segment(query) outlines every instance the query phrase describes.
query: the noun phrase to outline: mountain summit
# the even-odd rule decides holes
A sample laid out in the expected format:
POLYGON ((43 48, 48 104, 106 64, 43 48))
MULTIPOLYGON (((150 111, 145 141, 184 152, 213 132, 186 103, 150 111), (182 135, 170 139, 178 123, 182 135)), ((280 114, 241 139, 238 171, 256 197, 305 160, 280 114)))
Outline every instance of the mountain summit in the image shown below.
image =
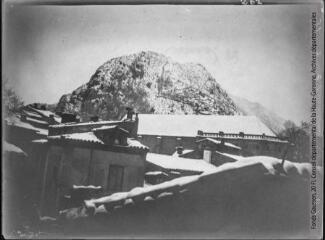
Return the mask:
POLYGON ((133 107, 138 113, 173 114, 202 114, 235 115, 241 114, 233 101, 206 69, 201 64, 187 63, 181 64, 173 61, 165 56, 151 51, 147 51, 130 55, 113 58, 106 62, 98 68, 91 78, 89 82, 79 87, 71 93, 62 96, 57 106, 56 111, 78 113, 84 120, 88 120, 90 115, 97 115, 103 119, 120 119, 125 112, 125 106, 133 107))

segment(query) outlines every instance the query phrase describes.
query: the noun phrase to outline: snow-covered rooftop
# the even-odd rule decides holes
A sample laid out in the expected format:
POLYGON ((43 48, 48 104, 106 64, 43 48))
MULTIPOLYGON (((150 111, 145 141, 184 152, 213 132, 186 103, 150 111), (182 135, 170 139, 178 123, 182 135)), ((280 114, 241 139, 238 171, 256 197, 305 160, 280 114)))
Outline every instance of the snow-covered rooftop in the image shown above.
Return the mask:
POLYGON ((93 131, 104 130, 108 130, 113 129, 117 127, 117 125, 111 125, 105 126, 106 125, 102 126, 101 127, 92 129, 93 131))
MULTIPOLYGON (((211 142, 215 144, 219 144, 223 143, 219 140, 214 139, 210 138, 205 138, 197 141, 198 142, 207 141, 211 142)), ((234 148, 237 149, 241 150, 240 149, 242 148, 234 144, 228 142, 224 142, 223 144, 228 147, 234 148)))
POLYGON ((8 119, 8 124, 10 125, 19 127, 27 129, 36 131, 38 134, 43 135, 48 135, 48 129, 38 128, 34 126, 29 123, 21 121, 18 117, 10 117, 12 118, 8 119))
POLYGON ((16 146, 12 144, 7 142, 8 141, 3 141, 3 148, 4 152, 14 152, 20 154, 26 155, 26 154, 23 150, 16 146))
POLYGON ((120 121, 100 121, 96 122, 90 121, 88 122, 80 122, 82 123, 71 122, 63 123, 55 125, 51 125, 52 128, 60 128, 68 126, 85 126, 92 125, 92 126, 101 125, 99 126, 106 124, 113 124, 117 123, 116 124, 120 123, 120 121))
POLYGON ((45 143, 46 143, 49 141, 46 139, 38 139, 31 141, 34 143, 42 143, 40 144, 45 143))
POLYGON ((148 171, 150 172, 146 172, 145 175, 148 176, 153 176, 162 175, 169 176, 167 174, 161 171, 148 171))
MULTIPOLYGON (((165 193, 169 193, 173 195, 177 194, 187 189, 191 192, 191 187, 198 182, 204 183, 208 180, 214 181, 215 177, 224 173, 229 173, 234 178, 243 173, 259 175, 271 175, 280 176, 280 173, 284 174, 288 177, 295 177, 308 179, 312 172, 312 167, 310 163, 296 163, 285 160, 282 171, 280 167, 282 160, 277 158, 261 156, 256 156, 254 157, 248 157, 243 160, 230 163, 226 163, 210 171, 205 172, 200 175, 181 177, 160 184, 143 187, 137 187, 127 192, 120 192, 107 196, 102 197, 97 199, 85 200, 85 207, 90 215, 103 212, 104 213, 114 210, 114 206, 126 205, 129 200, 136 203, 138 202, 145 201, 150 198, 152 200, 160 197, 165 193), (104 205, 106 207, 100 207, 104 205)), ((322 174, 323 168, 317 166, 316 171, 322 174)), ((213 187, 210 191, 214 191, 213 187)))
MULTIPOLYGON (((48 136, 48 139, 58 140, 60 139, 75 140, 73 141, 87 142, 91 143, 104 144, 104 142, 97 137, 94 133, 95 132, 85 132, 81 133, 75 133, 58 135, 48 136)), ((125 147, 129 147, 143 149, 148 149, 148 147, 147 147, 136 140, 131 138, 127 138, 127 146, 125 147)))
POLYGON ((217 144, 221 144, 221 141, 219 140, 214 139, 210 138, 203 138, 205 139, 201 139, 196 142, 200 142, 207 141, 217 144))
POLYGON ((237 134, 242 131, 246 134, 262 135, 263 133, 268 136, 274 136, 276 135, 255 116, 237 116, 203 115, 171 115, 149 114, 138 114, 139 120, 138 134, 141 135, 181 136, 186 137, 192 137, 197 135, 197 131, 200 130, 204 132, 208 132, 217 133, 221 131, 225 133, 233 133, 237 134))
POLYGON ((202 172, 210 170, 214 170, 216 167, 213 165, 206 162, 202 160, 195 159, 183 158, 175 156, 166 155, 153 153, 148 153, 146 159, 146 161, 153 164, 161 167, 166 169, 175 170, 193 171, 198 172, 202 172))
POLYGON ((28 108, 33 110, 33 111, 38 113, 38 114, 42 116, 47 117, 48 117, 49 119, 50 115, 54 115, 54 119, 58 122, 61 122, 61 117, 58 116, 54 113, 48 110, 43 110, 34 108, 30 106, 26 109, 25 110, 26 112, 27 110, 29 115, 30 114, 32 113, 29 111, 28 110, 28 108))
POLYGON ((136 147, 141 148, 145 148, 147 149, 148 147, 142 144, 138 141, 134 139, 130 138, 127 138, 127 142, 128 146, 136 147))
POLYGON ((239 150, 242 148, 234 144, 227 142, 225 142, 224 145, 228 147, 234 148, 239 150))
POLYGON ((67 139, 81 141, 87 142, 91 142, 103 144, 103 142, 99 139, 97 137, 93 132, 85 132, 83 133, 77 133, 67 134, 51 136, 48 136, 49 139, 67 139))
POLYGON ((221 152, 217 151, 214 151, 217 153, 224 156, 231 158, 235 160, 240 160, 245 159, 245 157, 238 155, 226 153, 221 152))
MULTIPOLYGON (((190 149, 184 149, 182 152, 182 154, 186 154, 194 151, 196 150, 190 149)), ((176 150, 172 155, 174 157, 178 157, 179 155, 176 150)))

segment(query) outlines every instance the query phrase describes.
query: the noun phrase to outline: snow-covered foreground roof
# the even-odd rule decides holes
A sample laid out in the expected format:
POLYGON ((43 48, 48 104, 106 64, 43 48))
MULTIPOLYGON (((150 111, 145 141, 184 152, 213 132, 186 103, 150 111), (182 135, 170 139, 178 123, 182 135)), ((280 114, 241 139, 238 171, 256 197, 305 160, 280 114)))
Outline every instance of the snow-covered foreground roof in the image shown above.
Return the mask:
POLYGON ((208 132, 217 133, 221 131, 225 133, 233 133, 237 134, 242 131, 246 134, 262 135, 263 133, 268 136, 275 136, 273 132, 267 127, 257 118, 254 116, 237 116, 203 115, 171 115, 149 114, 139 114, 139 120, 138 135, 150 135, 173 136, 193 137, 197 135, 197 131, 200 130, 204 132, 208 132))
POLYGON ((146 161, 153 164, 166 169, 175 170, 184 170, 189 171, 202 172, 210 170, 214 170, 216 168, 215 166, 204 161, 200 159, 195 159, 183 158, 175 156, 165 155, 153 153, 147 153, 146 161))
MULTIPOLYGON (((168 193, 171 194, 176 194, 187 190, 191 191, 191 187, 200 182, 202 184, 213 181, 221 174, 230 174, 230 179, 237 177, 238 174, 245 173, 252 177, 256 175, 275 175, 284 174, 290 177, 308 178, 312 173, 313 169, 310 163, 294 163, 289 161, 285 161, 282 171, 281 169, 281 159, 270 157, 258 156, 256 157, 251 157, 231 163, 224 164, 210 171, 205 172, 200 175, 181 177, 160 184, 143 187, 137 187, 128 192, 113 193, 114 194, 96 199, 86 200, 85 202, 85 206, 89 214, 91 214, 113 210, 115 206, 120 206, 126 204, 131 201, 131 202, 146 201, 146 199, 155 199, 168 193)), ((317 167, 316 171, 322 174, 323 169, 321 167, 317 167)), ((211 189, 212 192, 215 189, 211 189)))

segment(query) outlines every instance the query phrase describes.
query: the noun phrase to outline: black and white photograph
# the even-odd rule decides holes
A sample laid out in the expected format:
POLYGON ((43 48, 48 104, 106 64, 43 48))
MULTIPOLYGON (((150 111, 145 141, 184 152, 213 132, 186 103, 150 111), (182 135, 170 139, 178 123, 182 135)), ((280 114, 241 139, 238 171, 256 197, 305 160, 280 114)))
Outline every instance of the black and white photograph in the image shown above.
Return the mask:
POLYGON ((324 4, 321 0, 272 0, 150 1, 4 0, 2 6, 2 234, 5 239, 297 239, 323 239, 323 154, 324 74, 324 4))

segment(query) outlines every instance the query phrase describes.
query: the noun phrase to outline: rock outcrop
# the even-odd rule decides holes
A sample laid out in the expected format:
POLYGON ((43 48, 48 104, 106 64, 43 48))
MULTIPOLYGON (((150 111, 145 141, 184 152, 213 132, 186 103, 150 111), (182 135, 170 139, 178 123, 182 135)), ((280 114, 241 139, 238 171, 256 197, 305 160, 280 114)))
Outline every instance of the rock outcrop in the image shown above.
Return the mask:
POLYGON ((97 115, 104 119, 120 119, 125 113, 125 107, 130 106, 140 113, 177 114, 207 114, 230 115, 241 114, 232 100, 211 75, 202 65, 190 63, 182 64, 175 62, 163 55, 153 52, 147 51, 111 59, 98 68, 91 78, 89 82, 79 87, 71 93, 62 96, 57 106, 56 111, 77 113, 81 116, 83 120, 88 120, 91 115, 97 115))

